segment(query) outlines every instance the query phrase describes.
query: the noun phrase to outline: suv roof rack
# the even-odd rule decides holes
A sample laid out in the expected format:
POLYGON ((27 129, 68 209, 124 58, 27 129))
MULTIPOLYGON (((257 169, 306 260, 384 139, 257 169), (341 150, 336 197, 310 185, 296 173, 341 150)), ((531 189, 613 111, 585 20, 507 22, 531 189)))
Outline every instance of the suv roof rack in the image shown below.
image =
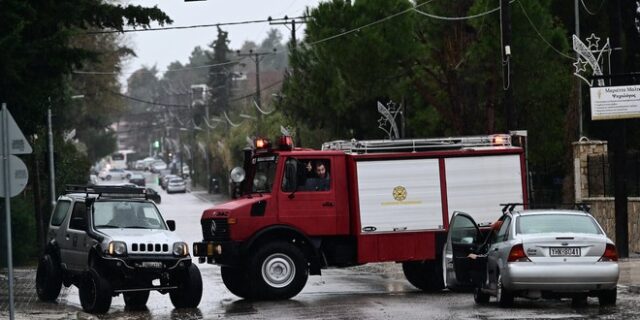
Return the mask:
POLYGON ((147 194, 145 188, 141 188, 129 186, 104 186, 94 185, 90 186, 80 185, 66 185, 65 194, 74 193, 85 193, 87 197, 91 194, 98 195, 98 198, 131 198, 148 199, 147 194))
POLYGON ((478 147, 511 147, 511 137, 507 134, 495 134, 494 135, 476 136, 435 138, 413 139, 385 140, 359 140, 353 139, 349 141, 345 140, 338 140, 323 143, 322 150, 339 150, 351 153, 362 154, 380 152, 411 152, 435 150, 451 150, 478 147))

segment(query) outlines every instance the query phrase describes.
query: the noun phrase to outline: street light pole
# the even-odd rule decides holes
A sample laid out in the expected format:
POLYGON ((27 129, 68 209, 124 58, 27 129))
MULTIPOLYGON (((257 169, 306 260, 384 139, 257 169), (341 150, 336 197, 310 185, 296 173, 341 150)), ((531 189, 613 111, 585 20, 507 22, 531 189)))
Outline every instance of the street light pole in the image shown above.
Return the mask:
POLYGON ((54 147, 53 142, 52 121, 51 99, 49 96, 48 100, 49 104, 48 105, 47 115, 48 123, 48 147, 49 155, 48 153, 49 165, 49 172, 50 194, 50 200, 51 208, 50 212, 52 212, 55 206, 56 202, 55 177, 54 160, 54 147))

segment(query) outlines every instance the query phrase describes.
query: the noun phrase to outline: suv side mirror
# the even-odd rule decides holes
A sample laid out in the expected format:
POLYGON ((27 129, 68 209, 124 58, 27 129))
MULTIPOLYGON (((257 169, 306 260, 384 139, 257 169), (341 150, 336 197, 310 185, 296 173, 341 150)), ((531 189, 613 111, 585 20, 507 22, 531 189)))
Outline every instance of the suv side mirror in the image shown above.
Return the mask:
POLYGON ((176 227, 175 221, 173 220, 166 220, 167 225, 170 231, 175 231, 176 227))

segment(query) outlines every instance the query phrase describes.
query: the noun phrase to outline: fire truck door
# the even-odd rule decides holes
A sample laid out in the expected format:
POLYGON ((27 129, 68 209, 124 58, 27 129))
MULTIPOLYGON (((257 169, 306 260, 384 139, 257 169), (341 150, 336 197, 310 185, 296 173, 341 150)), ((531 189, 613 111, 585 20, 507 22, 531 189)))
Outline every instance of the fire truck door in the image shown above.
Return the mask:
POLYGON ((281 223, 293 226, 305 231, 309 235, 319 235, 336 234, 336 201, 335 180, 332 176, 333 162, 331 157, 301 158, 290 158, 286 160, 282 186, 280 190, 279 201, 279 219, 281 223))
POLYGON ((467 287, 477 284, 481 284, 482 280, 478 278, 483 275, 486 267, 487 255, 478 255, 470 257, 471 252, 475 254, 477 249, 482 243, 483 237, 476 223, 468 214, 461 212, 454 212, 450 224, 446 242, 444 248, 443 261, 445 269, 445 280, 446 286, 450 288, 467 287))

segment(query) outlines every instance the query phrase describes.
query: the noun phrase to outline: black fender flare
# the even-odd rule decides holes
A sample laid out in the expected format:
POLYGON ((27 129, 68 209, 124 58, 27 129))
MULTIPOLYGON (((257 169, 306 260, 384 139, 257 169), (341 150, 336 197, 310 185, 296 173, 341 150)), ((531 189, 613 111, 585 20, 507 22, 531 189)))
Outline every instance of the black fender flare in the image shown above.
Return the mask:
POLYGON ((322 265, 321 260, 321 254, 319 249, 320 241, 314 241, 304 233, 298 229, 287 225, 274 225, 264 228, 256 233, 247 241, 243 245, 241 249, 242 256, 246 256, 251 249, 256 246, 269 241, 286 239, 289 240, 297 246, 302 249, 310 264, 310 275, 320 275, 320 270, 322 265))
POLYGON ((46 245, 44 250, 44 254, 49 254, 54 260, 55 258, 55 262, 60 263, 61 259, 60 252, 60 248, 58 244, 55 240, 56 239, 51 239, 46 245))

